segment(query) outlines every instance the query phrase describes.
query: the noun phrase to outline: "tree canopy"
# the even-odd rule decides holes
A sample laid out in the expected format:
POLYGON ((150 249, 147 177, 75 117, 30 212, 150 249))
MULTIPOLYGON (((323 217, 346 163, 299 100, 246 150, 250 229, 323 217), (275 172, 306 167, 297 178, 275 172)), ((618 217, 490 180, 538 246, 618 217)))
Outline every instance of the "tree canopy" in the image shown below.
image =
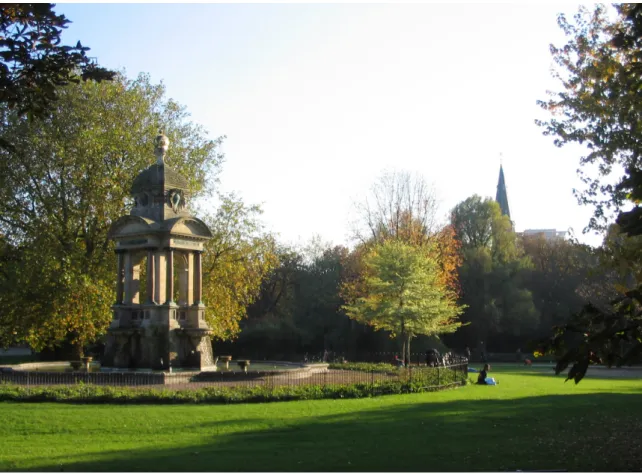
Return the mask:
MULTIPOLYGON (((415 246, 425 246, 427 250, 438 263, 439 280, 452 298, 456 299, 459 286, 457 270, 461 263, 459 244, 455 230, 452 226, 440 224, 437 217, 438 206, 434 191, 421 176, 402 171, 383 172, 372 187, 370 193, 357 207, 361 225, 355 228, 355 236, 358 242, 353 252, 354 256, 359 258, 373 245, 390 240, 396 240, 415 246)), ((354 297, 358 288, 359 276, 355 274, 356 279, 349 277, 344 288, 345 297, 354 297)), ((358 260, 350 264, 355 271, 359 268, 358 260)))
POLYGON ((258 219, 261 213, 259 206, 248 206, 233 195, 222 195, 215 214, 205 214, 204 219, 212 231, 214 236, 205 246, 203 266, 203 289, 204 299, 208 307, 206 318, 212 330, 212 336, 219 340, 228 340, 236 337, 240 331, 240 321, 247 316, 247 309, 258 297, 262 283, 279 262, 273 237, 264 233, 258 219))
POLYGON ((530 332, 537 328, 540 316, 534 305, 532 295, 527 286, 527 271, 531 266, 530 260, 524 255, 508 217, 501 214, 499 204, 490 198, 483 199, 476 194, 459 203, 451 212, 451 221, 455 234, 461 243, 461 258, 463 263, 459 269, 459 279, 461 286, 461 302, 467 306, 461 320, 470 324, 449 339, 461 346, 477 347, 481 350, 487 350, 489 340, 509 342, 509 345, 524 343, 530 332))
POLYGON ((100 67, 85 54, 90 48, 82 46, 79 40, 75 46, 62 45, 60 35, 70 22, 65 16, 56 14, 52 8, 56 5, 44 3, 0 4, 0 103, 16 110, 20 115, 43 116, 52 102, 56 100, 58 88, 72 82, 90 79, 95 81, 114 79, 115 73, 100 67))
POLYGON ((425 247, 418 247, 396 240, 388 240, 374 246, 365 256, 363 262, 366 268, 366 274, 363 291, 364 295, 343 307, 347 315, 351 318, 370 325, 377 329, 384 329, 402 337, 404 344, 404 355, 406 360, 410 360, 410 340, 418 335, 433 335, 453 332, 462 325, 456 320, 462 310, 449 296, 438 280, 438 264, 425 247))
MULTIPOLYGON (((615 5, 617 16, 612 19, 601 4, 590 11, 582 7, 571 23, 560 15, 559 22, 569 41, 561 47, 551 47, 552 54, 559 67, 556 73, 561 82, 562 90, 553 94, 551 99, 540 104, 552 114, 550 120, 540 122, 545 134, 554 136, 556 145, 575 143, 585 146, 588 153, 579 160, 582 165, 596 164, 597 176, 590 176, 590 171, 579 170, 588 186, 580 195, 582 202, 595 205, 595 214, 589 225, 594 228, 605 229, 614 213, 619 213, 617 220, 622 234, 634 238, 642 233, 642 175, 640 160, 642 134, 640 130, 642 67, 642 6, 635 4, 615 5), (622 211, 622 205, 633 203, 632 210, 622 211)), ((558 356, 557 373, 572 365, 567 378, 579 383, 591 363, 603 362, 619 365, 638 360, 642 351, 642 289, 637 275, 633 270, 634 288, 622 288, 623 294, 604 307, 589 303, 567 323, 556 327, 554 336, 542 344, 541 352, 550 351, 558 356)), ((620 255, 634 255, 629 245, 620 255)), ((614 244, 607 241, 607 249, 614 244)))
POLYGON ((427 236, 438 230, 437 215, 437 203, 434 191, 431 187, 421 176, 403 171, 389 171, 382 174, 372 186, 369 195, 361 202, 356 205, 359 215, 359 219, 355 231, 355 236, 361 243, 372 242, 380 242, 389 238, 401 239, 407 242, 418 243, 427 236))
MULTIPOLYGON (((161 127, 172 142, 166 161, 189 180, 193 198, 212 196, 222 160, 218 147, 222 139, 209 139, 203 129, 189 121, 186 109, 165 96, 164 86, 152 84, 145 74, 132 81, 119 74, 113 81, 71 83, 58 89, 58 96, 46 117, 31 121, 4 105, 6 124, 0 133, 0 137, 9 137, 16 146, 12 149, 0 149, 0 301, 4 308, 0 315, 0 345, 27 342, 36 350, 68 342, 80 349, 105 332, 111 318, 109 307, 114 302, 115 259, 113 243, 107 235, 112 222, 129 211, 132 202, 130 190, 133 179, 153 162, 154 138, 161 127)), ((206 314, 218 338, 233 337, 238 330, 238 319, 245 315, 245 308, 257 293, 264 275, 274 263, 271 239, 262 232, 257 220, 260 210, 244 204, 233 196, 220 196, 218 211, 211 211, 208 205, 201 206, 200 215, 212 228, 215 237, 206 245, 203 263, 205 303, 209 302, 218 315, 206 314)))
POLYGON ((608 9, 599 4, 592 9, 581 7, 571 22, 562 14, 557 22, 568 38, 568 42, 561 46, 551 45, 550 49, 557 68, 553 75, 560 81, 561 91, 549 92, 549 99, 537 102, 549 115, 549 119, 536 121, 546 135, 554 137, 554 143, 559 147, 569 144, 579 144, 587 151, 580 159, 579 173, 587 188, 575 192, 580 202, 594 206, 594 215, 589 224, 592 229, 605 230, 611 218, 617 213, 629 197, 621 170, 638 170, 642 136, 640 129, 642 69, 640 65, 642 51, 639 27, 642 8, 635 4, 621 4, 615 6, 618 16, 612 21, 608 9))

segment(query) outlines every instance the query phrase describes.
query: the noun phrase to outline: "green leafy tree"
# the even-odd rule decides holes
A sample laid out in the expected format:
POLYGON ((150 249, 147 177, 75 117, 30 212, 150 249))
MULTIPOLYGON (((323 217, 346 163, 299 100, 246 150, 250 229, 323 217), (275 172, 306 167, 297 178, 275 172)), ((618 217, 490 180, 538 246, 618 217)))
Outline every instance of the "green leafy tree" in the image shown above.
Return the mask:
POLYGON ((346 341, 350 336, 350 321, 340 310, 342 300, 339 294, 343 257, 348 253, 347 249, 313 240, 306 248, 297 250, 283 246, 278 252, 279 263, 270 273, 263 283, 260 295, 248 310, 248 318, 233 349, 257 357, 288 357, 321 354, 325 349, 338 352, 345 352, 350 350, 346 341))
POLYGON ((296 290, 299 283, 300 273, 305 265, 303 255, 294 249, 283 245, 277 245, 275 252, 279 263, 272 269, 267 277, 263 280, 261 293, 249 309, 249 316, 252 321, 266 318, 277 320, 292 320, 295 311, 296 301, 296 290))
POLYGON ((322 245, 313 253, 308 255, 308 263, 301 269, 300 283, 297 290, 297 309, 295 313, 295 322, 302 331, 302 342, 307 353, 320 353, 324 350, 347 353, 352 352, 352 328, 349 320, 340 309, 344 302, 339 290, 341 282, 343 263, 349 252, 347 248, 340 246, 322 245))
POLYGON ((642 7, 634 4, 615 5, 617 18, 613 21, 610 10, 599 4, 591 9, 582 6, 571 22, 563 15, 558 16, 558 24, 569 40, 562 46, 551 45, 551 53, 558 68, 553 72, 563 88, 559 92, 549 92, 550 99, 538 102, 550 115, 550 119, 536 121, 546 135, 554 137, 554 143, 560 147, 570 144, 579 144, 587 151, 580 159, 579 174, 586 185, 586 189, 575 192, 580 202, 594 206, 595 211, 589 225, 592 229, 605 230, 611 218, 627 200, 627 193, 622 184, 624 177, 616 175, 623 168, 639 169, 639 158, 642 142, 639 120, 642 111, 639 94, 642 77, 640 65, 642 46, 639 30, 642 7))
POLYGON ((631 289, 635 288, 637 282, 642 281, 642 235, 628 235, 622 231, 621 225, 616 224, 612 224, 609 228, 605 237, 603 244, 598 253, 601 265, 606 271, 611 270, 613 273, 611 280, 611 285, 614 290, 610 292, 610 296, 614 298, 616 292, 622 294, 631 289))
POLYGON ((459 288, 457 277, 457 270, 461 263, 459 252, 459 243, 452 227, 437 224, 437 202, 433 190, 421 176, 400 171, 384 173, 374 184, 369 195, 357 205, 361 225, 355 228, 354 235, 361 245, 366 247, 389 240, 396 240, 417 246, 424 246, 431 251, 439 263, 440 273, 440 280, 454 298, 459 288))
MULTIPOLYGON (((373 246, 389 241, 397 241, 419 248, 423 248, 438 265, 438 283, 441 287, 444 295, 455 305, 459 290, 457 271, 461 263, 459 244, 452 226, 439 224, 437 216, 438 207, 433 188, 420 176, 401 171, 384 172, 372 186, 369 194, 355 206, 360 216, 353 234, 359 243, 344 260, 343 281, 340 292, 344 301, 352 301, 364 296, 364 284, 368 276, 368 269, 360 260, 366 256, 373 246)), ((379 350, 386 345, 384 341, 377 341, 380 345, 379 350)), ((363 334, 371 337, 374 343, 375 335, 363 334)))
POLYGON ((470 324, 449 339, 461 346, 478 347, 483 348, 482 343, 492 340, 499 348, 506 349, 507 341, 513 345, 521 345, 539 323, 539 315, 533 303, 532 295, 526 285, 527 270, 532 266, 530 260, 524 256, 509 218, 502 215, 499 205, 490 198, 483 199, 475 195, 456 205, 451 214, 451 223, 461 244, 462 265, 458 272, 462 290, 461 300, 467 307, 461 320, 470 324))
POLYGON ((164 87, 150 83, 148 76, 142 75, 133 81, 119 75, 111 82, 82 82, 61 87, 47 117, 33 121, 26 120, 15 110, 3 109, 6 122, 0 136, 17 145, 12 149, 0 149, 0 231, 5 243, 5 257, 14 264, 2 273, 3 300, 8 303, 0 313, 1 345, 26 342, 36 350, 66 342, 73 343, 81 353, 83 344, 103 334, 110 320, 107 294, 114 291, 115 257, 107 233, 112 221, 129 212, 131 201, 129 193, 133 178, 153 161, 154 137, 162 126, 172 143, 168 157, 171 166, 190 178, 195 197, 207 192, 205 177, 214 178, 222 160, 216 151, 219 140, 209 140, 201 128, 188 121, 186 109, 164 98, 164 87))
POLYGON ((388 330, 394 335, 400 335, 404 343, 404 359, 410 361, 410 341, 418 335, 433 335, 453 332, 462 325, 457 319, 463 309, 454 303, 439 282, 439 264, 424 247, 417 247, 395 240, 389 240, 373 247, 366 255, 363 262, 366 268, 366 277, 364 283, 364 295, 343 307, 348 317, 380 329, 388 330))
MULTIPOLYGON (((21 114, 32 116, 43 116, 57 96, 57 89, 72 82, 89 79, 97 81, 114 79, 115 73, 97 66, 85 53, 90 49, 82 46, 80 42, 73 46, 62 45, 60 35, 70 22, 65 16, 56 14, 53 10, 54 5, 45 3, 39 4, 0 4, 0 103, 21 114)), ((6 145, 10 143, 5 140, 0 145, 6 145)))
MULTIPOLYGON (((551 94, 551 98, 540 105, 552 114, 550 120, 539 122, 545 134, 553 136, 558 147, 572 142, 585 146, 587 153, 580 160, 581 165, 596 165, 597 176, 589 176, 590 171, 579 170, 589 187, 580 195, 581 201, 595 206, 595 212, 589 226, 600 230, 606 227, 612 214, 619 212, 617 221, 622 233, 634 239, 642 233, 642 170, 640 164, 642 137, 639 118, 642 111, 640 99, 642 44, 642 6, 635 4, 615 5, 616 15, 613 19, 602 5, 597 5, 592 11, 582 8, 571 23, 562 16, 558 22, 569 40, 564 46, 550 48, 558 67, 557 74, 563 90, 551 94), (622 212, 622 206, 631 203, 633 208, 622 212), (618 177, 621 168, 625 173, 618 177)), ((642 290, 636 274, 635 287, 616 298, 605 309, 589 303, 567 323, 557 327, 554 336, 542 344, 541 352, 554 352, 558 357, 556 372, 560 372, 571 366, 567 377, 578 383, 584 376, 589 365, 600 361, 619 365, 639 360, 642 348, 642 290)))
POLYGON ((258 206, 247 206, 233 195, 222 195, 216 213, 203 217, 215 236, 205 246, 203 265, 203 290, 204 300, 208 306, 206 317, 216 339, 223 341, 235 338, 240 330, 240 323, 248 314, 247 309, 259 296, 262 283, 278 263, 274 239, 263 231, 259 218, 261 211, 258 206))
POLYGON ((610 284, 610 275, 607 269, 601 270, 599 263, 599 252, 574 240, 560 239, 547 240, 543 235, 522 236, 521 242, 526 255, 530 257, 533 264, 527 280, 528 288, 532 291, 534 303, 541 316, 538 332, 541 337, 550 333, 552 327, 566 322, 572 314, 580 310, 583 305, 591 301, 595 304, 606 302, 614 295, 604 296, 610 284))
POLYGON ((293 249, 273 242, 273 263, 258 286, 255 296, 245 309, 246 317, 238 320, 237 336, 232 342, 230 337, 217 343, 218 350, 251 358, 277 358, 281 360, 293 356, 299 343, 299 332, 294 323, 294 314, 296 310, 296 288, 299 284, 300 268, 303 264, 301 255, 293 249))

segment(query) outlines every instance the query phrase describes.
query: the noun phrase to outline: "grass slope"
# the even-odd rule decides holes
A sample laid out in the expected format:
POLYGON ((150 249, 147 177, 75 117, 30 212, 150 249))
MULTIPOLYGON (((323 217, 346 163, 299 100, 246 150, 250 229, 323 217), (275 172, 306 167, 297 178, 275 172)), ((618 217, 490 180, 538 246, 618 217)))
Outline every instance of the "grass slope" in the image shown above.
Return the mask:
POLYGON ((77 471, 418 471, 535 470, 560 469, 588 471, 642 470, 642 379, 587 379, 577 386, 536 370, 511 369, 493 370, 501 385, 492 387, 474 385, 450 391, 352 400, 330 400, 219 406, 136 406, 0 403, 0 470, 77 471))

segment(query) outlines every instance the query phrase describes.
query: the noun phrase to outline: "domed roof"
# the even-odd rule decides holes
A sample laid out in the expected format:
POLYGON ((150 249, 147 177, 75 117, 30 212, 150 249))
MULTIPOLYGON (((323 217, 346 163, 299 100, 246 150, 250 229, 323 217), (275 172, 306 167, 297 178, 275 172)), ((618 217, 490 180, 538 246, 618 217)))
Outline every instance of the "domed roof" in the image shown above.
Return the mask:
POLYGON ((143 191, 148 190, 154 187, 163 186, 166 188, 176 188, 184 190, 189 190, 188 181, 176 171, 163 164, 153 164, 138 175, 134 180, 131 190, 131 194, 136 194, 143 191))

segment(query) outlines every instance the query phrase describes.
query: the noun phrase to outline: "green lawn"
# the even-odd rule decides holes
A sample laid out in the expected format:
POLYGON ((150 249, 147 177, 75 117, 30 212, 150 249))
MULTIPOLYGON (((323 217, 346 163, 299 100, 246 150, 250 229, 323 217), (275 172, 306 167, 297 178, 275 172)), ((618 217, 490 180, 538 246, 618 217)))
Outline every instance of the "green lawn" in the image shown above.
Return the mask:
POLYGON ((491 374, 500 380, 500 386, 471 386, 444 392, 349 400, 330 400, 218 406, 181 405, 139 406, 0 403, 0 470, 113 471, 396 471, 544 470, 561 469, 587 471, 642 470, 642 379, 586 379, 577 386, 538 368, 494 367, 491 374))

